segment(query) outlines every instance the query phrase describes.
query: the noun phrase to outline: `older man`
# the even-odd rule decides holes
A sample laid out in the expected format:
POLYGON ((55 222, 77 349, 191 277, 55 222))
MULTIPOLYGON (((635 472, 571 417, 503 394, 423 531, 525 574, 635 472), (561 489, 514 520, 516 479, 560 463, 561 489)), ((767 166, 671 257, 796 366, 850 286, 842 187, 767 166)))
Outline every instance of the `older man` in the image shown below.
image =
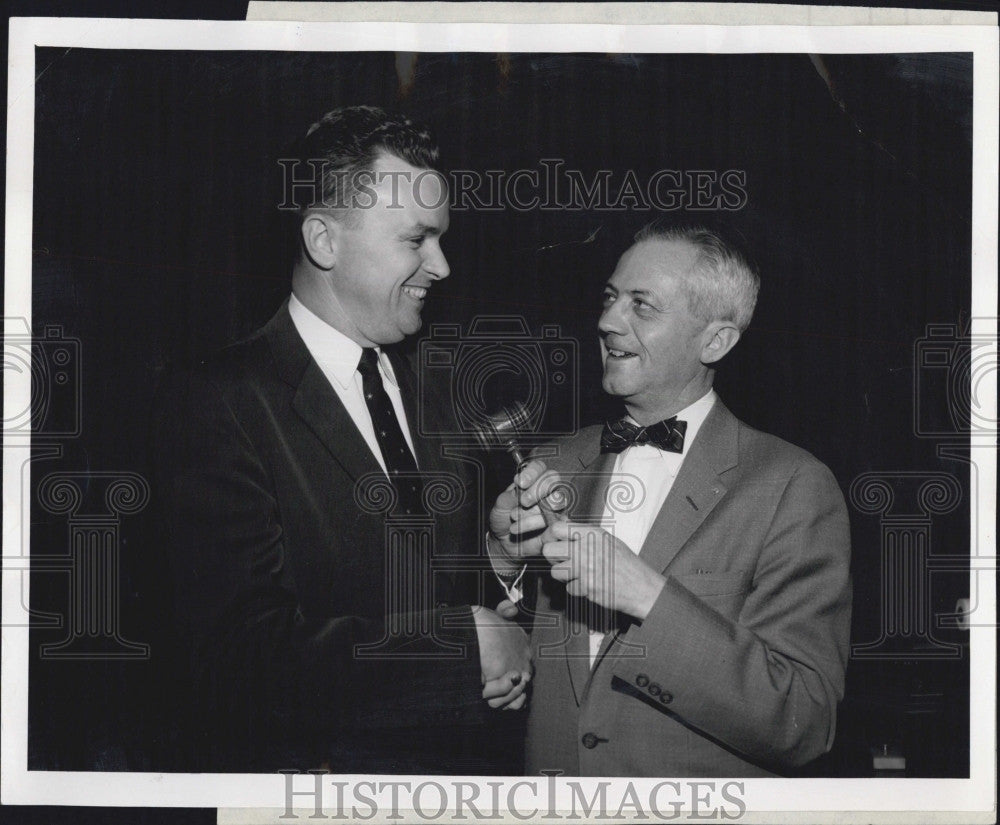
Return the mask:
POLYGON ((806 451, 744 425, 728 411, 713 389, 714 368, 739 340, 755 308, 759 279, 743 258, 718 235, 702 229, 674 229, 652 226, 642 229, 606 284, 599 331, 604 362, 603 389, 624 402, 625 416, 604 426, 587 428, 558 444, 555 457, 532 461, 498 499, 491 515, 491 553, 499 573, 511 578, 526 556, 539 576, 525 578, 525 600, 536 614, 532 642, 536 665, 527 741, 527 771, 560 770, 569 775, 644 776, 770 776, 811 761, 833 744, 836 705, 843 694, 850 617, 849 528, 842 494, 830 471, 806 451), (569 511, 545 524, 538 502, 556 507, 571 502, 569 511), (569 485, 565 495, 551 492, 560 484, 569 485))
POLYGON ((395 346, 419 330, 426 297, 450 271, 440 244, 449 222, 448 191, 436 168, 437 148, 423 128, 370 106, 331 111, 312 127, 299 149, 295 180, 297 239, 290 298, 263 329, 192 371, 174 377, 164 387, 155 431, 157 500, 174 575, 179 635, 189 647, 189 707, 194 724, 189 766, 205 770, 255 771, 325 766, 338 773, 472 773, 498 770, 491 745, 475 735, 486 705, 520 705, 531 669, 525 632, 483 607, 478 577, 463 575, 449 557, 477 553, 479 497, 462 463, 447 458, 418 435, 420 419, 439 427, 446 410, 418 407, 414 368, 395 346), (441 484, 455 506, 434 514, 424 490, 441 484))

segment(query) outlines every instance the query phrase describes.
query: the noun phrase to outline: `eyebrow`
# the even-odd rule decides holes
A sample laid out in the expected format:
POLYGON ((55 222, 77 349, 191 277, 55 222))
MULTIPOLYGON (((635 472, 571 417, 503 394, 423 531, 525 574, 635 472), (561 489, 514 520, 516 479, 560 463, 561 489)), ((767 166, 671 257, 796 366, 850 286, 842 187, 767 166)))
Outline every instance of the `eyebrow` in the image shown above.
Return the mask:
POLYGON ((443 234, 439 227, 419 222, 415 224, 404 228, 399 233, 400 237, 416 234, 421 234, 433 236, 437 236, 443 234))
MULTIPOLYGON (((656 293, 650 290, 640 288, 638 289, 626 290, 626 294, 634 297, 647 298, 657 298, 656 293)), ((609 282, 605 284, 605 290, 614 292, 616 294, 620 294, 618 289, 609 282)))

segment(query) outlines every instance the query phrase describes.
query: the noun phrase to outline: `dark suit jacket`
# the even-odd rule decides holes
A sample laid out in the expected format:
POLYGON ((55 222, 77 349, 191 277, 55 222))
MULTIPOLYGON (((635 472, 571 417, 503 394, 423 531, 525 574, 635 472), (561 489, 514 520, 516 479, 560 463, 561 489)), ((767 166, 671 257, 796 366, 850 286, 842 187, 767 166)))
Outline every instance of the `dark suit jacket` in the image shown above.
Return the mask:
MULTIPOLYGON (((286 306, 256 334, 194 370, 174 376, 163 384, 154 428, 155 498, 173 573, 179 638, 185 646, 195 765, 200 770, 254 771, 329 766, 334 772, 473 773, 494 769, 469 732, 497 718, 482 701, 478 647, 468 604, 486 603, 477 588, 479 576, 439 568, 461 555, 477 555, 481 544, 478 474, 472 464, 442 458, 432 442, 414 437, 418 464, 444 495, 433 523, 403 529, 379 511, 378 484, 364 503, 358 482, 385 479, 376 460, 295 329, 286 306)), ((416 409, 416 377, 406 360, 390 353, 414 435, 421 415, 440 416, 442 411, 416 409)))
MULTIPOLYGON (((559 768, 569 775, 694 777, 766 776, 804 764, 830 748, 834 735, 836 706, 843 694, 850 622, 849 529, 844 499, 830 471, 805 451, 744 425, 718 401, 703 425, 641 549, 640 557, 668 578, 662 593, 644 622, 632 622, 618 616, 618 629, 606 635, 593 672, 589 666, 587 628, 581 624, 581 600, 566 596, 565 588, 543 574, 538 580, 537 612, 532 640, 536 665, 527 739, 527 773, 559 768)), ((614 455, 599 455, 599 428, 589 428, 559 444, 559 456, 545 461, 575 483, 578 497, 573 520, 599 519, 614 455)))

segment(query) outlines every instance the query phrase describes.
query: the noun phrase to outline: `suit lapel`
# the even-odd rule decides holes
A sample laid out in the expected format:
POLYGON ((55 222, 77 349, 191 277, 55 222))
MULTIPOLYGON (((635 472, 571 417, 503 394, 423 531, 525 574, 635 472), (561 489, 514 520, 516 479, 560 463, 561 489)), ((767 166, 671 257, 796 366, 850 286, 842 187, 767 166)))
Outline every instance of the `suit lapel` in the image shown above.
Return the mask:
MULTIPOLYGON (((277 371, 283 380, 293 388, 292 408, 322 443, 332 458, 355 482, 368 474, 384 472, 335 391, 304 343, 291 318, 286 302, 263 330, 269 340, 277 371)), ((401 395, 418 465, 421 471, 429 473, 445 471, 462 473, 460 468, 447 464, 431 439, 420 437, 420 415, 417 405, 416 378, 405 358, 393 349, 386 349, 401 395)), ((432 552, 442 554, 468 552, 469 540, 474 524, 458 523, 458 518, 439 517, 435 524, 436 536, 432 552)), ((417 574, 422 576, 429 572, 448 580, 448 592, 454 592, 458 575, 452 570, 435 571, 432 567, 417 574)), ((463 512, 475 514, 474 500, 463 512)), ((432 564, 431 560, 422 555, 423 563, 432 564)), ((436 580, 434 592, 439 592, 436 580)))
POLYGON ((270 343, 277 370, 284 381, 295 389, 291 406, 327 449, 331 456, 354 481, 369 473, 381 472, 380 466, 338 396, 311 355, 294 325, 286 302, 263 330, 270 343))
POLYGON ((727 489, 720 476, 738 463, 738 420, 717 400, 685 457, 674 483, 649 531, 640 553, 640 558, 658 571, 664 571, 679 551, 724 496, 727 489))
MULTIPOLYGON (((720 476, 738 463, 738 421, 718 399, 685 457, 674 483, 650 529, 639 555, 645 562, 658 571, 664 571, 684 545, 726 493, 727 489, 720 476)), ((573 673, 574 687, 581 701, 604 657, 621 636, 623 631, 617 630, 605 635, 592 670, 588 667, 581 683, 579 672, 573 673), (583 693, 576 687, 577 683, 584 685, 583 693)), ((615 656, 629 656, 627 647, 616 650, 615 656)))
POLYGON ((317 364, 312 362, 306 372, 293 400, 293 408, 323 443, 332 456, 355 481, 368 473, 382 473, 381 467, 354 422, 317 364))
MULTIPOLYGON (((579 460, 583 467, 573 480, 578 503, 570 513, 571 521, 594 524, 599 523, 603 514, 606 493, 615 456, 594 451, 581 456, 579 460)), ((591 677, 590 644, 589 627, 584 618, 594 608, 583 600, 567 596, 567 629, 568 637, 565 647, 565 652, 569 675, 578 704, 582 704, 587 686, 591 677)))

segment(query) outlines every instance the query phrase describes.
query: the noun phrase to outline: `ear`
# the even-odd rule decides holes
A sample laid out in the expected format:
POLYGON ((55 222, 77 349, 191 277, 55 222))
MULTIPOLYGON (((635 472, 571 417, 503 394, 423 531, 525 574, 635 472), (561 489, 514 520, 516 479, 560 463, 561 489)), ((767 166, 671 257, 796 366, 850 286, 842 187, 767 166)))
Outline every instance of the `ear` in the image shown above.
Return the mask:
POLYGON ((322 211, 315 210, 307 212, 303 219, 301 229, 301 235, 304 251, 309 260, 317 267, 324 270, 331 270, 336 262, 339 237, 343 226, 330 213, 322 211))
POLYGON ((701 360, 703 364, 714 364, 723 358, 736 344, 740 338, 741 334, 738 328, 729 321, 714 321, 707 327, 704 334, 701 360))

